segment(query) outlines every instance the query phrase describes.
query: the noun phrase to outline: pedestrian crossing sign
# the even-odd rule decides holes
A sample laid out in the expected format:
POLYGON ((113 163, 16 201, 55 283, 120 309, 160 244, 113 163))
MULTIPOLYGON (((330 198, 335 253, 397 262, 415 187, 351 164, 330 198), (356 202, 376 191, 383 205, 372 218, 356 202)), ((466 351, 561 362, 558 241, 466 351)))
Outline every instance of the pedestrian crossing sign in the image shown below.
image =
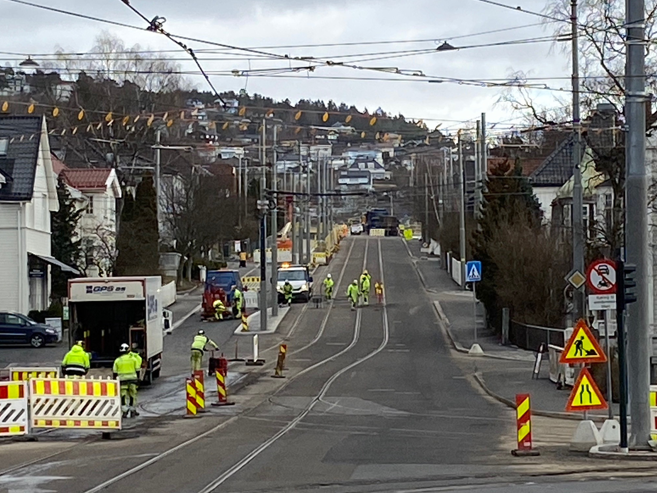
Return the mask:
POLYGON ((470 283, 473 282, 480 282, 482 278, 482 268, 481 261, 470 261, 466 263, 466 282, 470 283))
POLYGON ((608 405, 604 397, 587 368, 583 368, 580 373, 576 382, 572 390, 566 407, 566 411, 573 412, 592 410, 600 410, 607 409, 608 405))
POLYGON ((559 363, 564 364, 591 363, 602 363, 607 361, 607 357, 586 323, 583 319, 580 319, 576 325, 570 338, 561 354, 559 363))

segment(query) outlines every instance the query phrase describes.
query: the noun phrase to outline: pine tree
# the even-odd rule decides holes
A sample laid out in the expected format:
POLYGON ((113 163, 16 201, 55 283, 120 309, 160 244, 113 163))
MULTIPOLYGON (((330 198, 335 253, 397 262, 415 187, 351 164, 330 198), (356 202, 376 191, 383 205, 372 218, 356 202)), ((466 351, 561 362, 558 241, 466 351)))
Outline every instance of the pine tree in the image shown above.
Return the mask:
POLYGON ((138 184, 134 200, 128 192, 125 197, 117 239, 118 256, 115 270, 117 275, 122 276, 138 275, 142 276, 155 275, 159 274, 158 229, 155 196, 152 177, 146 177, 138 184))
MULTIPOLYGON (((61 175, 57 184, 57 193, 59 205, 59 211, 51 213, 51 253, 53 257, 72 267, 77 267, 81 256, 81 246, 76 231, 77 225, 83 210, 76 207, 75 201, 71 196, 61 175)), ((52 281, 51 296, 55 298, 67 297, 67 284, 70 274, 57 267, 52 267, 52 281)))
MULTIPOLYGON (((490 320, 494 326, 500 327, 501 309, 496 290, 496 281, 499 273, 497 266, 489 254, 487 245, 495 238, 499 238, 498 232, 502 228, 513 228, 513 224, 522 225, 529 225, 533 228, 540 228, 542 220, 542 211, 539 203, 527 178, 522 176, 522 169, 518 161, 512 162, 508 160, 496 165, 490 172, 478 226, 472 237, 473 258, 482 261, 482 270, 485 274, 477 285, 477 297, 483 302, 490 320)), ((508 252, 511 257, 514 252, 508 252)))

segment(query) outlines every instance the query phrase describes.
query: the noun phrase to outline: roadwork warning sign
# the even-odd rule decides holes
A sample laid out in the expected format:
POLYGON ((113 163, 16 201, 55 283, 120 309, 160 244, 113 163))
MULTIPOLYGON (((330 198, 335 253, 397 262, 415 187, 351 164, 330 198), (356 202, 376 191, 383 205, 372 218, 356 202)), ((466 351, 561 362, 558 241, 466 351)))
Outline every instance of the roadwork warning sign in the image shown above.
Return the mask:
POLYGON ((585 321, 580 319, 576 325, 570 338, 561 354, 559 363, 565 364, 588 363, 599 363, 607 361, 606 355, 593 335, 585 321))
POLYGON ((566 411, 573 412, 603 409, 607 409, 608 405, 605 399, 596 384, 588 369, 583 368, 580 373, 576 382, 572 390, 566 407, 566 411))

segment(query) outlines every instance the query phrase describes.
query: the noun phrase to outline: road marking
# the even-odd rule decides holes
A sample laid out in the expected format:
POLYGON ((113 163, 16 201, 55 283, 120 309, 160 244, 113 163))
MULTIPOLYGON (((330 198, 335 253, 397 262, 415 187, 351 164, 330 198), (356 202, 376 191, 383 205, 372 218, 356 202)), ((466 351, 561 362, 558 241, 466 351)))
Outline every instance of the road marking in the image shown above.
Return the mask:
POLYGON ((338 342, 327 342, 326 345, 333 346, 343 346, 347 344, 348 343, 338 342))
POLYGON ((174 324, 171 329, 166 331, 166 334, 170 334, 177 328, 181 325, 188 319, 201 309, 201 305, 199 305, 193 309, 187 314, 181 318, 178 322, 174 323, 174 324))
POLYGON ((410 352, 410 350, 408 349, 388 349, 387 352, 402 353, 410 352))
POLYGON ((367 392, 393 392, 396 390, 392 389, 385 388, 381 388, 379 389, 368 389, 367 392))

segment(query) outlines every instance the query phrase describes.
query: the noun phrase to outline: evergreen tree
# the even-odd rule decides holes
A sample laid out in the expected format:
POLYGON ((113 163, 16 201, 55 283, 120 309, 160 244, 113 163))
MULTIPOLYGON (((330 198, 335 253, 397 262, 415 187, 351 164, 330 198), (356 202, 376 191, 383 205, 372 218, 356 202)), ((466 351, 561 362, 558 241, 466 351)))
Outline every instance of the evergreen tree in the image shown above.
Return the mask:
MULTIPOLYGON (((57 193, 59 205, 59 211, 51 213, 51 253, 53 257, 72 267, 77 267, 80 259, 81 251, 80 239, 76 239, 76 227, 83 210, 76 207, 75 201, 71 196, 61 175, 57 184, 57 193)), ((51 296, 55 298, 67 297, 67 283, 71 274, 63 271, 57 267, 52 267, 52 281, 51 296)))
POLYGON ((158 230, 155 191, 153 185, 153 178, 149 176, 144 178, 137 187, 134 200, 128 192, 125 197, 117 239, 118 256, 115 270, 117 275, 123 276, 138 275, 142 276, 157 275, 159 270, 158 230))
MULTIPOLYGON (((482 270, 485 274, 477 285, 477 297, 483 302, 490 321, 496 328, 501 326, 501 309, 497 292, 498 268, 488 251, 489 243, 499 236, 500 229, 512 227, 516 224, 538 229, 542 222, 542 211, 539 203, 527 178, 522 176, 522 169, 517 159, 513 164, 508 160, 496 165, 489 173, 481 214, 478 224, 478 228, 473 234, 472 242, 473 258, 482 262, 482 270)), ((509 252, 508 256, 513 256, 513 252, 509 252)), ((529 243, 534 239, 528 239, 529 243)))

